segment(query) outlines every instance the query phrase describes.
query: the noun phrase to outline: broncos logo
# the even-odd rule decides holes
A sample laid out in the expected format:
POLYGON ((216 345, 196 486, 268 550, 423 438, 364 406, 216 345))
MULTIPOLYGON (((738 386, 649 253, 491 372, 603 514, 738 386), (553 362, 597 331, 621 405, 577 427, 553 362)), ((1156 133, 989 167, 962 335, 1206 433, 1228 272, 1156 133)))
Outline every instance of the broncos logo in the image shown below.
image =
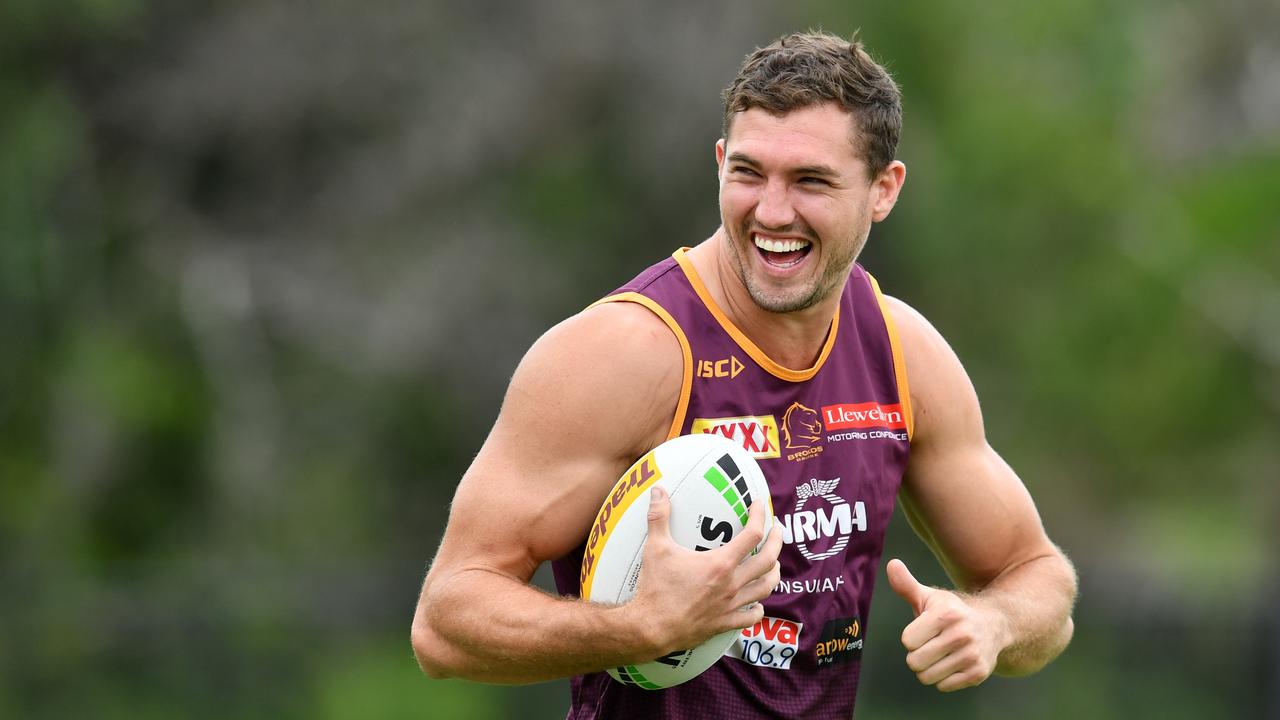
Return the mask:
POLYGON ((812 447, 821 437, 822 427, 818 412, 795 401, 785 412, 783 416, 783 430, 785 447, 791 449, 812 447))

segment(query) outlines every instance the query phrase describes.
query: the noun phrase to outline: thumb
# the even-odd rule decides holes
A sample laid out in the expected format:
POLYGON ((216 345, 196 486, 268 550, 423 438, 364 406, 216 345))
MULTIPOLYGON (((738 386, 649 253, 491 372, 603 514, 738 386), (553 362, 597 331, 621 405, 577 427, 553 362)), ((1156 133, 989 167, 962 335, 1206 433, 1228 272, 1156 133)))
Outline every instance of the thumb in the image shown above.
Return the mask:
POLYGON ((669 497, 664 488, 658 484, 651 488, 649 496, 648 525, 648 537, 670 538, 669 526, 670 506, 669 497))
POLYGON ((890 585, 894 591, 898 595, 911 606, 916 616, 920 616, 924 609, 927 600, 933 589, 919 583, 901 560, 893 559, 888 563, 886 571, 890 585))

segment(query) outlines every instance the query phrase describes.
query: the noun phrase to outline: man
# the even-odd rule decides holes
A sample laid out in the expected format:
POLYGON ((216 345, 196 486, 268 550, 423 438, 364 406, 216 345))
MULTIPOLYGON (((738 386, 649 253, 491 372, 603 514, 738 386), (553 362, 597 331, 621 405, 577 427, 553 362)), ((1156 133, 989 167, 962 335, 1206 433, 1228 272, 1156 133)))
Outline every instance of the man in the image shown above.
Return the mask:
POLYGON ((990 673, 1031 673, 1056 656, 1071 639, 1075 576, 1067 560, 1049 540, 1023 484, 985 441, 978 401, 966 373, 942 337, 906 303, 881 295, 873 279, 855 263, 873 224, 889 215, 904 182, 905 166, 894 158, 901 120, 899 88, 859 45, 826 34, 797 34, 755 51, 725 93, 724 137, 716 145, 722 225, 709 239, 650 268, 614 294, 552 329, 533 346, 516 371, 493 431, 459 485, 442 545, 426 578, 413 626, 414 650, 427 674, 515 684, 574 675, 571 718, 850 717, 872 588, 895 496, 959 589, 923 587, 896 559, 887 565, 889 583, 918 616, 902 633, 907 663, 923 683, 948 691, 980 684, 990 673), (693 432, 718 432, 755 453, 769 481, 778 520, 758 556, 748 552, 763 536, 763 503, 754 504, 747 529, 727 545, 701 554, 675 546, 666 527, 670 501, 655 491, 649 509, 650 530, 637 595, 623 606, 594 605, 574 599, 584 540, 604 496, 627 465, 665 439, 693 432), (601 669, 650 661, 731 628, 749 629, 728 656, 687 684, 651 692, 614 682, 601 669), (527 585, 537 566, 551 560, 563 598, 549 596, 527 585))

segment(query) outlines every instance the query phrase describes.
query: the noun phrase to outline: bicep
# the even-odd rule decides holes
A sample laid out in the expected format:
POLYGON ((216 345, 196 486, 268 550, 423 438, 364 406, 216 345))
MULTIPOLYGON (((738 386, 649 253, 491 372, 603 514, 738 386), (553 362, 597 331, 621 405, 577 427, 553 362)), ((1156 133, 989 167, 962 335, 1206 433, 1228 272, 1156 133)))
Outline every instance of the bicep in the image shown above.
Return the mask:
POLYGON ((445 534, 430 574, 435 577, 467 569, 484 569, 527 582, 541 562, 568 554, 585 536, 605 494, 630 462, 664 438, 680 387, 679 348, 669 330, 639 306, 621 308, 599 307, 552 330, 529 351, 514 375, 495 426, 457 488, 445 534), (625 352, 633 344, 645 345, 647 352, 625 352))
POLYGON ((1052 551, 1031 498, 1018 476, 990 446, 984 443, 937 455, 914 452, 900 497, 904 512, 915 530, 929 545, 957 586, 966 590, 978 590, 1009 569, 1052 551))
POLYGON ((1046 535, 1031 497, 1015 472, 987 442, 978 397, 966 372, 950 346, 923 317, 899 301, 894 301, 894 310, 902 335, 915 415, 916 430, 900 496, 902 506, 915 531, 926 541, 958 587, 968 590, 981 588, 1009 569, 1055 550, 1046 535))

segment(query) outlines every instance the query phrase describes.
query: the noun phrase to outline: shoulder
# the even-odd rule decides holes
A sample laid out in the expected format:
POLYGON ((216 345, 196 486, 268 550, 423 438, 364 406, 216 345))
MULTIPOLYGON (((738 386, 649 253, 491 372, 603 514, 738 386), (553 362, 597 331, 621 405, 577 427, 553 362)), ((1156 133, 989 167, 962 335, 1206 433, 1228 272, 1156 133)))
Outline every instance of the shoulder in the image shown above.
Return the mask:
MULTIPOLYGON (((935 327, 916 309, 901 299, 884 294, 885 305, 897 329, 904 353, 909 353, 920 363, 927 365, 935 363, 940 353, 950 353, 950 347, 935 327)), ((908 370, 913 371, 909 365, 908 370)))
POLYGON ((897 330, 905 366, 916 429, 915 442, 926 442, 947 434, 968 434, 969 429, 982 433, 981 415, 975 390, 959 358, 945 338, 923 314, 902 300, 885 294, 886 307, 897 330))
POLYGON ((565 435, 590 438, 604 434, 623 451, 641 453, 665 438, 681 388, 684 370, 682 345, 671 328, 649 308, 633 302, 620 301, 594 305, 552 327, 531 347, 514 374, 504 406, 504 414, 515 407, 536 407, 536 414, 554 420, 565 435))
POLYGON ((624 375, 633 381, 642 382, 667 374, 672 368, 679 369, 681 364, 681 346, 673 331, 661 317, 644 305, 627 301, 617 301, 594 305, 554 326, 533 345, 521 364, 521 370, 556 366, 566 370, 574 370, 583 379, 624 375))

